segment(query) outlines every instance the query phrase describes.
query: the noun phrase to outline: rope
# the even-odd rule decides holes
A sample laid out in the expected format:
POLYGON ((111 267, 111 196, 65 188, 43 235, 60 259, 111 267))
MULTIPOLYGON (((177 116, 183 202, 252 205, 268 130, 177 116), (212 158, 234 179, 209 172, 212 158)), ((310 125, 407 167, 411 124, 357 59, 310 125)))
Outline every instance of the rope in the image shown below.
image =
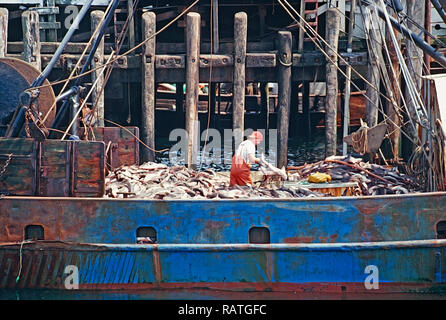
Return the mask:
POLYGON ((359 130, 352 134, 352 143, 353 149, 357 152, 361 154, 365 154, 367 152, 368 148, 368 132, 369 128, 365 126, 364 126, 359 129, 359 130))
POLYGON ((110 120, 105 119, 103 120, 114 125, 122 129, 123 129, 130 134, 135 138, 136 138, 138 142, 139 142, 145 147, 151 151, 158 153, 161 153, 169 150, 169 148, 167 148, 160 150, 156 150, 148 146, 135 135, 129 130, 121 125, 110 120))
POLYGON ((19 269, 18 274, 16 278, 16 282, 17 284, 20 279, 22 268, 22 250, 24 243, 27 243, 31 241, 25 240, 24 239, 21 243, 20 249, 19 252, 19 269))

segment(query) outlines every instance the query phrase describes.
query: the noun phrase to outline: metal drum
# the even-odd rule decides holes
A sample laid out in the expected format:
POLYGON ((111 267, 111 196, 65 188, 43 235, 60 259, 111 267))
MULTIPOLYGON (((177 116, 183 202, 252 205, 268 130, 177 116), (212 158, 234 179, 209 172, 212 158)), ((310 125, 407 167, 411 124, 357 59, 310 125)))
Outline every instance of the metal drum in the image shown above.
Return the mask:
MULTIPOLYGON (((16 109, 18 104, 20 94, 29 87, 36 78, 40 75, 40 71, 31 65, 21 60, 13 58, 0 58, 0 135, 4 135, 6 128, 9 124, 16 109)), ((43 118, 56 100, 53 88, 49 86, 41 89, 37 100, 37 104, 43 118)), ((50 112, 44 126, 50 126, 54 119, 56 111, 55 108, 50 112)), ((45 80, 44 85, 49 84, 49 81, 45 80)))

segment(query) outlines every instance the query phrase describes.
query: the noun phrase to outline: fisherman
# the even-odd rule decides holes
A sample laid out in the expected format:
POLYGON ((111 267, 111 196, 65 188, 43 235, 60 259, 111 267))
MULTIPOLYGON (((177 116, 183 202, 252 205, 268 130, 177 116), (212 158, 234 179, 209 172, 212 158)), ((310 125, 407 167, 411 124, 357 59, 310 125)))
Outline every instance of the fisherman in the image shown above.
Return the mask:
POLYGON ((230 173, 230 186, 238 185, 242 186, 247 185, 252 185, 252 180, 250 170, 252 164, 261 162, 261 159, 255 157, 255 146, 259 144, 263 139, 262 133, 258 131, 254 131, 248 138, 248 139, 242 142, 237 149, 232 159, 232 163, 230 173))

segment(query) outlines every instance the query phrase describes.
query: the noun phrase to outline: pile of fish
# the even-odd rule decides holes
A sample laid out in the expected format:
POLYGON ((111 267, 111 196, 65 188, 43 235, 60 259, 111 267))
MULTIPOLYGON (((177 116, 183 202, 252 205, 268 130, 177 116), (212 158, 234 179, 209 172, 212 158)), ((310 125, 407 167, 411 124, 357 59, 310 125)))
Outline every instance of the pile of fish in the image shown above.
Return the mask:
MULTIPOLYGON (((106 192, 105 197, 116 198, 159 199, 171 200, 178 199, 258 199, 316 197, 322 197, 331 195, 310 190, 298 183, 287 184, 285 188, 282 183, 268 184, 261 183, 258 187, 246 186, 235 186, 229 187, 229 176, 209 169, 202 171, 195 171, 182 166, 169 166, 162 164, 148 162, 139 166, 123 166, 110 173, 106 178, 106 192)), ((366 195, 405 194, 422 191, 420 187, 408 176, 399 172, 398 167, 388 167, 375 164, 365 163, 360 159, 349 156, 345 157, 331 157, 319 162, 303 165, 287 172, 267 165, 261 171, 266 182, 272 174, 279 180, 286 180, 298 182, 305 182, 312 173, 325 173, 331 176, 331 183, 344 182, 356 182, 357 184, 354 194, 359 196, 366 195)))
POLYGON ((357 182, 358 187, 355 191, 355 195, 375 195, 398 194, 406 194, 410 193, 421 192, 422 188, 412 178, 405 174, 400 172, 396 166, 389 167, 375 164, 365 163, 361 159, 350 156, 342 157, 338 157, 334 156, 313 164, 306 164, 296 169, 289 177, 290 180, 306 180, 313 173, 319 172, 329 174, 333 183, 342 182, 357 182))
POLYGON ((215 172, 209 169, 202 171, 195 171, 182 166, 174 166, 170 167, 166 165, 148 162, 138 166, 124 166, 117 169, 106 177, 106 197, 113 198, 163 199, 167 200, 180 199, 226 199, 275 198, 291 198, 324 196, 326 195, 301 187, 294 187, 290 188, 280 187, 275 187, 267 188, 263 187, 237 186, 229 187, 229 177, 215 172))

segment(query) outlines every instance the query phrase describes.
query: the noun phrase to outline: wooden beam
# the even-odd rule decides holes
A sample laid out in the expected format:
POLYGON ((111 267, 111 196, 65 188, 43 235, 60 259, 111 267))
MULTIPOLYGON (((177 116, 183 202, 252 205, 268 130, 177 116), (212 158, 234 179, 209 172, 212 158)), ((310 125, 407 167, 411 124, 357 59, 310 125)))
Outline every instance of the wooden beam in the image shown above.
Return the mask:
POLYGON ((186 99, 185 103, 186 109, 186 119, 185 124, 188 135, 188 145, 186 163, 189 168, 196 169, 197 162, 199 135, 198 118, 198 114, 199 74, 200 39, 200 22, 201 18, 199 14, 194 12, 189 12, 186 17, 186 46, 187 50, 186 63, 186 99))
POLYGON ((278 115, 277 121, 278 137, 278 144, 277 149, 278 159, 277 164, 279 168, 287 166, 288 144, 290 110, 291 88, 292 56, 292 34, 288 31, 279 31, 278 36, 278 46, 277 60, 279 63, 277 71, 278 71, 278 105, 277 109, 278 115))
POLYGON ((246 61, 247 39, 247 14, 244 12, 237 12, 234 17, 234 56, 233 91, 233 123, 234 147, 235 149, 243 140, 245 104, 245 85, 246 61))
MULTIPOLYGON (((95 116, 97 120, 96 126, 103 127, 105 126, 104 118, 105 114, 104 105, 105 107, 104 98, 104 94, 105 90, 101 90, 104 84, 104 74, 101 69, 98 69, 92 73, 92 80, 93 84, 98 78, 97 86, 93 89, 92 96, 93 106, 97 100, 97 104, 95 110, 95 116)), ((104 64, 104 39, 102 39, 95 53, 94 58, 91 64, 91 68, 93 69, 100 66, 104 64)), ((101 20, 104 15, 104 11, 96 10, 91 13, 91 29, 93 33, 99 25, 101 20)))
POLYGON ((24 11, 22 15, 22 29, 23 33, 24 53, 24 60, 29 63, 33 65, 36 69, 41 70, 40 42, 39 25, 39 17, 38 13, 31 11, 24 11))
POLYGON ((336 54, 338 50, 338 45, 340 22, 340 18, 339 11, 335 8, 330 8, 327 10, 326 21, 326 39, 332 50, 327 46, 326 50, 330 58, 334 63, 334 64, 327 61, 326 70, 326 84, 327 88, 326 93, 325 131, 326 133, 326 148, 325 153, 326 157, 336 155, 337 143, 337 110, 338 78, 337 63, 338 59, 336 54))
MULTIPOLYGON (((155 95, 156 91, 155 76, 155 47, 156 40, 154 36, 156 29, 156 16, 154 12, 145 12, 142 16, 142 33, 145 40, 152 38, 146 42, 143 48, 142 73, 142 91, 143 95, 142 108, 142 131, 142 141, 151 148, 155 150, 155 95)), ((155 161, 155 155, 154 151, 143 147, 141 154, 142 162, 155 161)))
POLYGON ((0 8, 0 58, 5 57, 7 53, 7 48, 8 28, 8 9, 4 8, 0 8))

